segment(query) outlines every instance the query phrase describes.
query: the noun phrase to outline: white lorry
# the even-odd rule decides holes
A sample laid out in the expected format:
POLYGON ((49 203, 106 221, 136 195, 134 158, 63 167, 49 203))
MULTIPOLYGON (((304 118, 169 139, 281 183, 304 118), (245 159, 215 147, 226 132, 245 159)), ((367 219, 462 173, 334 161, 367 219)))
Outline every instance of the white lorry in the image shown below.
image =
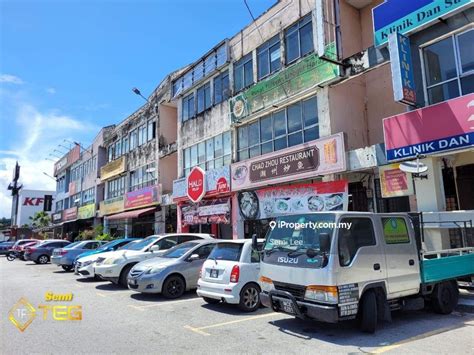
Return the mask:
POLYGON ((358 212, 319 212, 315 213, 280 217, 272 222, 262 253, 259 283, 262 290, 260 296, 262 304, 276 311, 290 314, 303 319, 312 319, 328 322, 336 322, 358 318, 363 332, 375 332, 378 320, 391 320, 391 311, 400 309, 421 310, 428 302, 437 313, 447 314, 453 311, 458 301, 457 278, 473 277, 474 273, 474 248, 450 249, 427 253, 420 248, 421 243, 417 241, 411 221, 407 214, 381 214, 358 212))

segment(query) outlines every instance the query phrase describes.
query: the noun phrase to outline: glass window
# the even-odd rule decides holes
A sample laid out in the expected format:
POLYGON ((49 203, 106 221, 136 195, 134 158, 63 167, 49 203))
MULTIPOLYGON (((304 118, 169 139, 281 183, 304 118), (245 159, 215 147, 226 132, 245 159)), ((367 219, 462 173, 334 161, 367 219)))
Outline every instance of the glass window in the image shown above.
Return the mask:
POLYGON ((247 148, 248 146, 248 126, 243 126, 238 128, 238 135, 239 149, 247 148))
POLYGON ((260 46, 257 50, 257 60, 258 78, 259 80, 275 72, 280 69, 280 47, 279 34, 260 46))
POLYGON ((318 98, 314 97, 307 100, 303 101, 303 119, 305 128, 313 125, 318 123, 318 116, 317 99, 318 98))
POLYGON ((427 82, 428 86, 446 81, 446 80, 454 78, 457 76, 456 67, 456 63, 452 37, 448 37, 425 48, 425 65, 427 82))
POLYGON ((257 121, 249 125, 248 131, 249 139, 249 146, 253 146, 259 143, 260 142, 259 129, 259 121, 257 121))
POLYGON ((377 245, 376 244, 372 221, 368 218, 352 217, 350 218, 342 218, 340 222, 345 223, 351 223, 351 228, 342 228, 338 229, 338 250, 340 266, 349 266, 354 258, 357 252, 362 247, 377 245))
POLYGON ((210 81, 197 90, 197 113, 200 113, 207 109, 211 107, 212 103, 211 102, 210 81))
POLYGON ((182 120, 185 121, 189 119, 190 118, 194 117, 195 112, 194 105, 194 94, 191 94, 183 98, 182 105, 182 120))
POLYGON ((190 148, 191 150, 191 167, 193 167, 197 165, 198 163, 197 146, 198 145, 195 145, 190 148))
POLYGON ((194 67, 194 81, 195 83, 204 77, 204 63, 205 62, 201 61, 194 67))
POLYGON ((214 139, 212 138, 206 140, 206 160, 209 161, 213 160, 214 158, 214 139))
POLYGON ((138 143, 137 136, 137 129, 134 129, 130 134, 130 150, 132 150, 136 148, 138 143))
POLYGON ((217 104, 223 101, 228 99, 229 95, 229 78, 227 70, 215 78, 214 79, 214 104, 217 104))
POLYGON ((265 142, 272 139, 272 126, 271 115, 270 115, 263 117, 260 121, 260 128, 261 142, 265 142))
POLYGON ((470 30, 457 36, 457 43, 459 50, 459 56, 461 72, 464 73, 474 70, 474 30, 470 30))
POLYGON ((286 63, 288 64, 305 55, 312 52, 314 48, 312 30, 311 14, 309 14, 295 24, 289 27, 285 32, 286 59, 286 63))
POLYGON ((288 107, 287 112, 288 110, 288 132, 291 133, 295 132, 302 129, 301 114, 301 106, 299 102, 288 107))
POLYGON ((206 147, 205 142, 200 142, 198 145, 198 162, 199 164, 207 162, 206 161, 206 147))
POLYGON ((149 121, 148 124, 148 129, 147 133, 148 137, 148 141, 152 140, 152 139, 156 138, 156 122, 154 121, 149 121))
POLYGON ((276 112, 273 116, 274 135, 277 137, 282 135, 286 135, 287 131, 286 130, 286 119, 285 110, 281 110, 283 111, 276 112))
POLYGON ((238 61, 234 65, 234 90, 237 92, 253 84, 253 71, 252 56, 252 52, 238 61))

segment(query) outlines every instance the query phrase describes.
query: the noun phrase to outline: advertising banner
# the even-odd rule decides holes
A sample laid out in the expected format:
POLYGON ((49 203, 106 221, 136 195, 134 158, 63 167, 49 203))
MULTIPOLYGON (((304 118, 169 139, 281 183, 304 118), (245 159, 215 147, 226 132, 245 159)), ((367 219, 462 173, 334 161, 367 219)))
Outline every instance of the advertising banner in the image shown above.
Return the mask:
MULTIPOLYGON (((339 66, 323 60, 316 54, 311 54, 302 60, 292 65, 267 79, 260 82, 229 100, 229 107, 232 122, 244 122, 246 117, 280 102, 317 85, 335 78, 339 75, 339 66)), ((335 43, 330 43, 326 48, 326 57, 337 60, 335 43)))
POLYGON ((161 196, 160 188, 157 184, 157 186, 151 186, 143 188, 142 189, 126 193, 125 196, 124 208, 129 209, 154 205, 158 204, 161 196))
POLYGON ((450 100, 406 113, 383 119, 385 148, 388 161, 392 161, 410 158, 414 158, 419 154, 429 155, 434 153, 466 148, 474 145, 474 94, 470 94, 450 100))
POLYGON ((105 180, 120 174, 124 172, 126 167, 125 160, 125 156, 123 156, 109 163, 102 167, 101 168, 100 179, 105 180))
POLYGON ((77 218, 77 211, 78 211, 77 207, 73 207, 65 210, 63 210, 63 221, 67 221, 76 220, 77 218))
POLYGON ((380 166, 379 169, 380 181, 382 196, 384 198, 406 196, 414 194, 412 179, 411 174, 406 173, 399 169, 399 164, 391 164, 386 166, 380 166))
POLYGON ((124 196, 120 196, 120 197, 113 198, 105 200, 100 202, 100 215, 103 216, 116 213, 121 212, 124 210, 124 196))
POLYGON ((232 180, 232 190, 235 191, 284 182, 344 171, 346 170, 345 153, 343 134, 338 134, 326 137, 275 152, 265 154, 255 158, 232 164, 231 168, 232 180))
MULTIPOLYGON (((224 166, 219 168, 207 170, 205 173, 205 193, 204 198, 215 196, 228 193, 231 191, 230 177, 231 171, 230 166, 224 166)), ((184 201, 189 199, 187 195, 187 178, 182 178, 173 181, 173 201, 184 201)))
POLYGON ((52 214, 52 222, 55 223, 60 223, 62 220, 62 211, 52 214))
POLYGON ((404 1, 402 5, 399 0, 386 0, 372 10, 374 30, 374 45, 379 46, 387 43, 389 34, 396 32, 404 34, 412 33, 442 18, 451 13, 462 10, 470 4, 473 0, 416 0, 404 1))
POLYGON ((240 215, 243 219, 250 220, 272 218, 283 215, 327 211, 347 210, 348 206, 348 182, 345 180, 337 180, 337 181, 272 187, 251 191, 240 192, 237 194, 238 206, 240 215))
POLYGON ((413 67, 411 59, 410 42, 407 37, 399 33, 392 33, 389 37, 389 46, 391 69, 393 92, 394 90, 394 100, 405 104, 415 106, 416 104, 416 95, 414 78, 413 67))
POLYGON ((181 207, 182 219, 181 217, 182 225, 183 226, 201 224, 216 224, 221 223, 226 224, 230 224, 230 197, 225 199, 218 199, 202 201, 196 204, 183 205, 181 207))
POLYGON ((92 204, 85 205, 81 207, 78 208, 78 219, 87 219, 95 217, 95 203, 90 203, 92 204))

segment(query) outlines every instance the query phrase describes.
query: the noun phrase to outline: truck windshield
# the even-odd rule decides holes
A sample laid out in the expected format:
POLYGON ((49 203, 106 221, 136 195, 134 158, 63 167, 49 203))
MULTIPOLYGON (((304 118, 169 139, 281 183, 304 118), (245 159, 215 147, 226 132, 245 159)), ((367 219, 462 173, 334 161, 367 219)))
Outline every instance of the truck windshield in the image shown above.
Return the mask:
POLYGON ((320 249, 320 234, 323 233, 333 234, 335 215, 328 213, 314 213, 280 217, 270 223, 270 227, 264 248, 267 254, 273 251, 278 251, 295 252, 300 251, 303 253, 310 249, 314 253, 318 253, 320 249))

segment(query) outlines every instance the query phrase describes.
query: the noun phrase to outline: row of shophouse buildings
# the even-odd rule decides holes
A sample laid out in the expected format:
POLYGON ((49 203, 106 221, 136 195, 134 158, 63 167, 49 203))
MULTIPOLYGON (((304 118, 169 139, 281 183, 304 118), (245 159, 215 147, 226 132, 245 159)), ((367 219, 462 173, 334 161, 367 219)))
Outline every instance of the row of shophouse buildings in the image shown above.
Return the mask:
MULTIPOLYGON (((370 211, 374 212, 474 210, 474 9, 472 0, 414 0, 410 1, 330 0, 280 0, 254 21, 232 37, 224 39, 195 62, 168 75, 148 98, 148 102, 120 123, 103 128, 89 147, 76 146, 55 164, 54 175, 58 180, 53 220, 55 233, 75 233, 98 224, 114 235, 142 236, 166 232, 210 232, 221 238, 246 238, 265 231, 270 220, 281 214, 331 210, 370 211), (400 163, 418 158, 428 169, 421 177, 399 170, 400 163)), ((445 238, 432 238, 435 247, 456 246, 459 242, 455 234, 445 238)))

